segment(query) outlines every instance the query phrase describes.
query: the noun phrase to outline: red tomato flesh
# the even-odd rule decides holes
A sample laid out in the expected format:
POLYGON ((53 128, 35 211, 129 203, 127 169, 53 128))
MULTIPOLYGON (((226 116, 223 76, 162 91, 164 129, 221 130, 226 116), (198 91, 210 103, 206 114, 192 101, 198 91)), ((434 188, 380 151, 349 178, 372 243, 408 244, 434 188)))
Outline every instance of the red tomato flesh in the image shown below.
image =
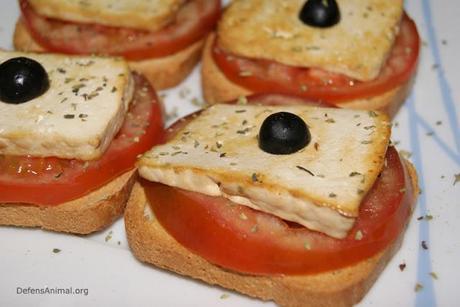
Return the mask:
POLYGON ((30 5, 27 0, 19 0, 20 8, 27 28, 36 42, 48 51, 69 54, 91 54, 118 55, 130 60, 138 60, 168 56, 181 50, 201 39, 212 30, 220 16, 221 5, 219 0, 195 0, 187 1, 179 11, 174 22, 162 29, 154 32, 92 24, 78 23, 43 17, 36 13, 30 5))
POLYGON ((339 240, 284 221, 272 215, 256 211, 247 207, 233 203, 223 197, 212 197, 146 181, 141 181, 156 217, 161 224, 180 244, 211 262, 220 266, 243 273, 262 274, 309 274, 341 268, 372 256, 385 248, 403 231, 411 211, 411 196, 412 190, 410 184, 406 185, 404 170, 396 150, 390 147, 386 158, 387 166, 362 204, 355 225, 346 238, 339 240))
POLYGON ((420 40, 415 23, 404 13, 401 25, 400 32, 396 39, 390 55, 379 76, 373 81, 361 82, 340 74, 333 73, 314 68, 299 68, 268 60, 246 58, 227 53, 218 46, 218 40, 215 41, 212 54, 216 64, 229 80, 256 93, 276 93, 294 94, 311 99, 334 103, 363 98, 368 98, 382 94, 400 85, 409 80, 415 71, 419 53, 420 40))
POLYGON ((91 161, 69 160, 52 157, 40 158, 25 156, 10 156, 0 155, 0 204, 11 203, 22 203, 51 206, 56 205, 81 197, 89 192, 97 189, 118 176, 134 167, 137 156, 149 149, 154 145, 164 141, 164 135, 163 122, 160 103, 153 89, 145 78, 135 73, 135 93, 129 111, 121 128, 104 154, 100 159, 91 161))
MULTIPOLYGON (((161 224, 180 244, 211 262, 220 266, 239 272, 254 274, 311 274, 345 267, 374 255, 392 243, 403 230, 412 211, 413 197, 413 187, 397 152, 393 147, 389 147, 386 156, 385 168, 361 205, 359 215, 354 226, 345 239, 336 239, 291 222, 287 222, 275 216, 233 203, 223 197, 213 197, 143 180, 142 184, 146 192, 147 197, 156 217, 161 224)), ((278 95, 254 95, 248 98, 249 103, 274 104, 309 104, 306 100, 278 95)), ((169 129, 167 139, 171 138, 196 115, 191 115, 178 121, 169 129)))

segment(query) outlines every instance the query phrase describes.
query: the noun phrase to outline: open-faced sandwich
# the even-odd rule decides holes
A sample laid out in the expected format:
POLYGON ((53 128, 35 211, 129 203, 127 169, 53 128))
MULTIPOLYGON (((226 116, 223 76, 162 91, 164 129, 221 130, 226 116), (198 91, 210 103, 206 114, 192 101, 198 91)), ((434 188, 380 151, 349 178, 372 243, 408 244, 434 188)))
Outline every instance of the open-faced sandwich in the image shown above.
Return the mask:
POLYGON ((393 116, 407 96, 416 70, 420 41, 415 23, 404 13, 402 0, 336 0, 256 0, 252 1, 234 0, 226 9, 215 33, 208 38, 203 57, 202 76, 205 99, 211 103, 233 100, 242 95, 253 93, 282 93, 293 94, 313 100, 326 102, 345 108, 380 110, 393 116))
POLYGON ((89 233, 103 228, 122 215, 136 175, 134 164, 137 156, 156 144, 163 141, 164 133, 161 106, 150 83, 142 76, 136 73, 131 73, 126 62, 120 58, 75 57, 59 55, 0 51, 0 225, 39 227, 57 231, 77 233, 89 233))
POLYGON ((122 56, 129 61, 130 68, 141 73, 159 90, 177 85, 187 76, 199 60, 205 37, 214 27, 220 15, 221 5, 219 0, 166 0, 158 1, 136 0, 107 0, 99 1, 63 0, 19 0, 22 15, 17 23, 14 38, 14 45, 16 49, 24 51, 44 51, 71 54, 91 54, 122 56))
POLYGON ((361 300, 400 245, 418 193, 416 172, 410 163, 400 157, 390 142, 390 124, 388 116, 380 112, 322 107, 309 105, 300 99, 279 95, 258 95, 238 100, 243 103, 249 100, 250 104, 215 104, 194 115, 179 121, 170 129, 167 143, 152 148, 138 160, 139 173, 144 179, 135 184, 125 212, 125 223, 129 244, 135 256, 144 262, 265 300, 273 300, 282 306, 349 306, 361 300))

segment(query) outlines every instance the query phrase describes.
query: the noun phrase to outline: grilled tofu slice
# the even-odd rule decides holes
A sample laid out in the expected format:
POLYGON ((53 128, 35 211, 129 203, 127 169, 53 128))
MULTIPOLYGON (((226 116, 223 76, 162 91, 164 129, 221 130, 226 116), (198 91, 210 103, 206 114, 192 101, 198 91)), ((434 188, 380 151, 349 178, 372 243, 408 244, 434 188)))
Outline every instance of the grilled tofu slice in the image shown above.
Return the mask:
POLYGON ((223 105, 210 106, 184 128, 169 143, 155 147, 142 156, 138 163, 140 175, 149 180, 208 195, 226 197, 233 201, 303 225, 310 229, 322 232, 337 238, 343 238, 353 225, 361 202, 382 169, 390 135, 390 123, 386 115, 374 112, 301 106, 287 106, 223 105), (297 152, 287 155, 270 154, 260 149, 258 143, 258 135, 261 124, 269 115, 281 111, 293 113, 301 117, 309 127, 311 138, 309 145, 297 152))

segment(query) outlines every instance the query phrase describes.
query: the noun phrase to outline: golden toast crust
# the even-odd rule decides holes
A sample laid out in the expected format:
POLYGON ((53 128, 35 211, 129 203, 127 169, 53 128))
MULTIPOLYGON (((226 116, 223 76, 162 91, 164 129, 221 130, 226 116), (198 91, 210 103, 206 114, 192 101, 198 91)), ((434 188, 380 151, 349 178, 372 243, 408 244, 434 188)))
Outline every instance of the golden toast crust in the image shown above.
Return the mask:
POLYGON ((104 186, 78 199, 55 206, 36 206, 28 204, 0 204, 0 225, 27 227, 38 227, 49 230, 81 234, 86 234, 100 230, 112 224, 116 219, 122 215, 137 175, 134 169, 123 174, 104 186))

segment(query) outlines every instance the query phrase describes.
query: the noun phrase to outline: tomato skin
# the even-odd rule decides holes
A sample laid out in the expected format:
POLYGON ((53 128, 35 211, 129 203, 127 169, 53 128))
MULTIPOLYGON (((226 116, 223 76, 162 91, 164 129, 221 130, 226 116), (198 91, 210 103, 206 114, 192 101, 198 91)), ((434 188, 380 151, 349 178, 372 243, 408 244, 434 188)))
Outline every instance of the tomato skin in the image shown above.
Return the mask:
POLYGON ((32 205, 53 206, 78 198, 104 185, 125 172, 133 169, 137 156, 149 149, 154 145, 164 141, 164 132, 161 105, 153 89, 145 78, 139 75, 134 75, 136 86, 134 99, 138 102, 130 108, 132 120, 126 120, 104 155, 99 160, 87 161, 69 160, 52 157, 46 158, 41 158, 10 156, 0 156, 0 204, 23 203, 32 205))
POLYGON ((205 37, 213 28, 220 17, 221 7, 220 0, 190 0, 178 14, 175 22, 158 31, 152 32, 133 29, 112 27, 94 24, 77 23, 42 17, 34 11, 27 0, 19 0, 21 10, 24 22, 29 32, 36 42, 48 51, 69 54, 96 54, 122 56, 129 60, 138 60, 163 57, 173 54, 187 47, 205 37))
POLYGON ((419 56, 420 40, 415 23, 404 13, 400 33, 396 38, 394 46, 388 59, 379 76, 374 80, 363 82, 352 79, 343 75, 327 72, 319 69, 294 67, 267 60, 246 58, 227 53, 218 46, 218 40, 215 40, 212 50, 212 55, 215 63, 229 80, 255 93, 270 93, 275 92, 285 94, 293 94, 310 99, 323 101, 331 103, 338 103, 356 99, 364 99, 380 95, 403 84, 410 79, 415 72, 419 56), (240 75, 242 71, 248 72, 244 75, 240 75))
MULTIPOLYGON (((383 250, 402 233, 413 209, 415 198, 411 180, 397 152, 392 146, 388 148, 384 170, 361 204, 359 216, 346 238, 336 239, 318 232, 311 231, 300 225, 282 220, 272 215, 254 210, 248 207, 236 204, 222 197, 212 197, 142 180, 142 184, 151 207, 160 223, 180 244, 216 265, 239 272, 260 275, 287 274, 292 275, 317 273, 345 267, 366 259, 383 250)), ((246 102, 267 105, 298 104, 313 104, 303 98, 269 94, 256 94, 248 97, 246 102)), ((173 138, 197 113, 176 121, 167 132, 167 139, 173 138)))

